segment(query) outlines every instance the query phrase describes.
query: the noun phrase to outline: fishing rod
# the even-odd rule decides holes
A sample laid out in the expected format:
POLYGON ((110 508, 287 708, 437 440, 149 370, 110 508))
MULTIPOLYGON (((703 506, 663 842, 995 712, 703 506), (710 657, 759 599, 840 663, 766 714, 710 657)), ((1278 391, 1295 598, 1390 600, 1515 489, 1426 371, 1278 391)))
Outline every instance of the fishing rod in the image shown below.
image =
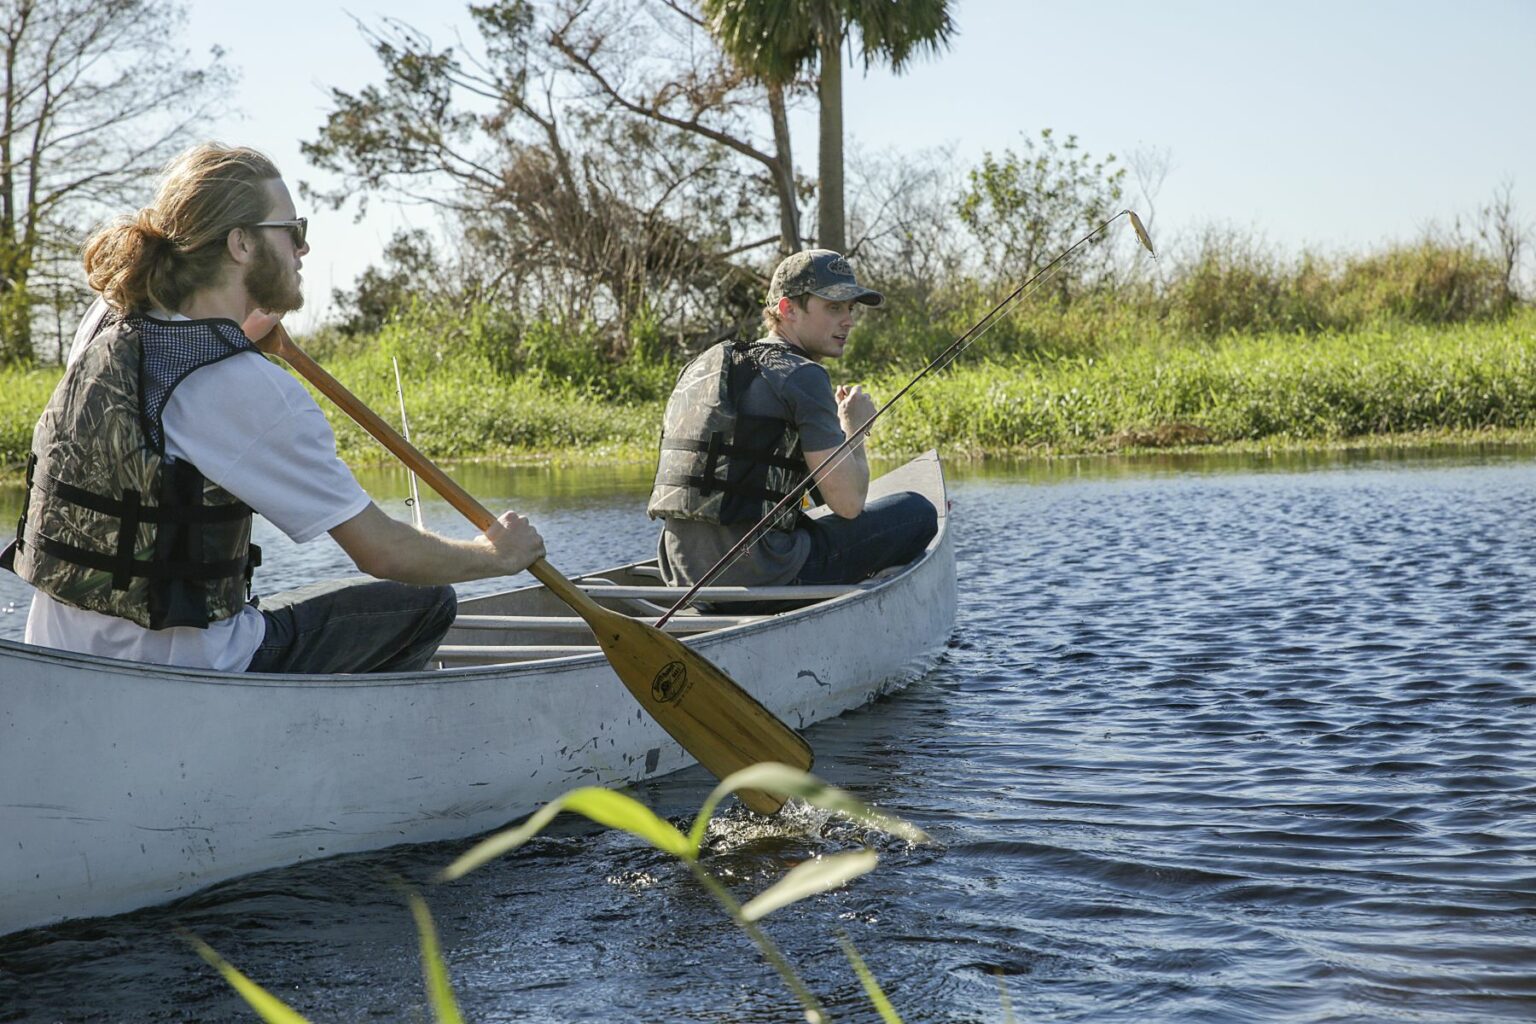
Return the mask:
MULTIPOLYGON (((420 500, 416 474, 408 469, 409 495, 408 503, 411 507, 413 523, 418 530, 424 529, 424 523, 420 500)), ((402 427, 401 433, 407 442, 411 441, 406 411, 406 405, 401 376, 396 358, 392 356, 402 427)))
POLYGON ((801 501, 805 493, 828 475, 862 441, 872 424, 927 375, 948 365, 998 321, 1005 310, 1081 248, 1106 230, 1122 216, 1128 217, 1139 242, 1155 259, 1156 253, 1149 235, 1137 214, 1128 208, 1107 220, 1063 251, 999 302, 970 328, 957 338, 840 444, 825 461, 796 485, 735 544, 656 621, 655 626, 660 629, 679 611, 689 605, 696 594, 715 580, 771 529, 769 525, 782 513, 801 501))

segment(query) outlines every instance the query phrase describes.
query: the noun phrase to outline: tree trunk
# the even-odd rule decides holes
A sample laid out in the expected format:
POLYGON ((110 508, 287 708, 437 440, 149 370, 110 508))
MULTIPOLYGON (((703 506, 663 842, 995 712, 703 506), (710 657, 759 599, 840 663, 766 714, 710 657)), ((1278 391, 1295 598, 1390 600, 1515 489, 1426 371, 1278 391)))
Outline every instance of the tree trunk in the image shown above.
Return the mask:
POLYGON ((32 342, 32 300, 23 280, 19 282, 0 282, 0 366, 32 363, 35 358, 32 342))
POLYGON ((843 253, 846 244, 844 214, 842 93, 842 56, 843 26, 829 10, 825 16, 820 35, 820 62, 818 88, 820 112, 819 155, 818 246, 843 253))
POLYGON ((774 170, 774 184, 778 196, 780 219, 780 254, 785 257, 801 248, 798 207, 791 150, 791 141, 782 85, 769 84, 767 91, 775 143, 776 166, 774 170))
POLYGON ((4 64, 3 123, 0 127, 0 365, 9 365, 25 361, 31 356, 30 311, 25 290, 26 274, 18 241, 19 232, 16 205, 16 168, 12 158, 12 144, 20 100, 17 95, 16 64, 20 42, 25 33, 31 9, 24 7, 11 14, 11 22, 6 26, 4 64))

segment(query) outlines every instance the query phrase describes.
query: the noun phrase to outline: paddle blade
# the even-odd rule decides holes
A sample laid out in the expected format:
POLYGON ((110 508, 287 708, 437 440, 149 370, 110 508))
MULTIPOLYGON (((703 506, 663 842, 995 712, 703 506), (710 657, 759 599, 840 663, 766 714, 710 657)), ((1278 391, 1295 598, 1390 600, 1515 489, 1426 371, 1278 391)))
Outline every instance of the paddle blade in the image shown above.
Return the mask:
MULTIPOLYGON (((617 675, 644 709, 688 752, 719 779, 750 765, 772 760, 809 770, 814 754, 806 741, 702 655, 650 625, 616 613, 604 613, 598 622, 588 621, 617 675)), ((737 795, 754 812, 771 816, 781 808, 785 798, 754 790, 742 790, 737 795)))

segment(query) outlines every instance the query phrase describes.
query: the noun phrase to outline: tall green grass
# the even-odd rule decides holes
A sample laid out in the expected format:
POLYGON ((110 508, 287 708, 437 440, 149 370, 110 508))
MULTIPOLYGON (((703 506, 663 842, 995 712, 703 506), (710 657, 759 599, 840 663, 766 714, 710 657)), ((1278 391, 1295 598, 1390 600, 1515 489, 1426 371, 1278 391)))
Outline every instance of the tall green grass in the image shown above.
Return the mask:
MULTIPOLYGON (((1439 327, 1405 325, 1317 335, 1231 336, 1209 343, 1186 343, 1167 331, 1151 332, 1135 345, 1098 355, 961 362, 925 380, 891 411, 877 430, 881 445, 900 452, 936 447, 954 452, 999 453, 1034 449, 1067 452, 1194 443, 1227 443, 1266 439, 1281 443, 1415 432, 1536 428, 1536 312, 1528 310, 1501 322, 1439 327)), ((872 382, 878 397, 905 384, 905 375, 892 374, 872 382)))
MULTIPOLYGON (((457 315, 429 315, 417 320, 397 319, 371 339, 344 339, 329 335, 300 341, 346 386, 389 421, 399 425, 399 406, 392 359, 399 361, 413 443, 433 458, 574 456, 618 459, 638 457, 656 443, 664 400, 676 372, 666 363, 624 365, 605 374, 598 360, 573 369, 572 358, 526 359, 509 368, 490 354, 500 342, 495 318, 480 309, 457 315)), ((0 368, 0 477, 16 478, 25 461, 35 423, 63 372, 58 368, 0 368)), ((391 458, 380 445, 322 398, 320 402, 336 432, 339 453, 347 460, 360 464, 387 462, 391 458)))
MULTIPOLYGON (((662 407, 676 373, 666 360, 610 362, 601 350, 601 339, 589 325, 574 325, 567 330, 548 322, 526 323, 487 307, 416 306, 370 338, 319 338, 308 347, 345 386, 392 422, 399 418, 393 359, 399 362, 413 442, 433 458, 522 457, 581 453, 587 456, 632 457, 650 447, 658 436, 662 407)), ((346 459, 375 460, 386 457, 381 447, 363 431, 322 403, 336 431, 339 449, 346 459)))
MULTIPOLYGON (((533 375, 509 376, 499 372, 481 356, 466 351, 438 361, 421 362, 408 353, 399 361, 413 443, 433 458, 524 457, 582 453, 591 456, 631 457, 655 442, 661 420, 662 400, 625 400, 606 397, 567 381, 533 375)), ((327 361, 327 369, 371 407, 397 426, 399 405, 389 347, 327 361)), ((389 459, 383 448, 347 418, 321 402, 337 433, 338 448, 345 459, 367 462, 389 459)))
MULTIPOLYGON (((1262 441, 1283 445, 1392 434, 1536 429, 1536 311, 1525 306, 1504 319, 1443 326, 1394 322, 1349 330, 1204 337, 1190 335, 1171 322, 1118 313, 1088 345, 1067 344, 1056 334, 1037 345, 1008 345, 1046 322, 1033 312, 1002 321, 950 366, 925 379, 876 426, 873 446, 892 456, 933 447, 950 454, 1078 453, 1141 447, 1262 441)), ((543 370, 506 371, 471 344, 418 328, 388 328, 368 344, 317 350, 333 374, 391 422, 399 417, 391 357, 400 359, 414 442, 434 458, 551 458, 609 460, 652 459, 672 367, 652 368, 622 396, 543 370)), ((0 371, 0 462, 13 480, 25 460, 33 425, 60 373, 55 369, 0 371)), ((857 365, 830 366, 838 379, 863 380, 881 402, 906 383, 921 363, 903 359, 901 365, 863 375, 857 365)), ((342 456, 358 464, 388 462, 385 450, 322 401, 337 431, 342 456)))
MULTIPOLYGON (((1517 309, 1520 301, 1506 268, 1472 246, 1432 238, 1366 253, 1336 256, 1308 253, 1284 258, 1251 237, 1213 230, 1201 238, 1192 257, 1166 265, 1142 263, 1130 272, 1078 287, 1067 300, 1049 275, 1033 285, 989 335, 988 350, 996 356, 1087 356, 1135 347, 1147 333, 1167 333, 1191 343, 1228 337, 1367 331, 1389 325, 1444 326, 1502 321, 1517 309)), ((917 367, 938 353, 1023 282, 1024 273, 998 269, 988 281, 960 276, 937 285, 898 280, 879 283, 888 296, 884 309, 869 316, 852 340, 845 361, 853 372, 867 375, 892 367, 917 367)))
POLYGON ((35 425, 49 397, 58 383, 62 372, 56 368, 11 368, 0 368, 0 476, 18 476, 27 458, 35 425))

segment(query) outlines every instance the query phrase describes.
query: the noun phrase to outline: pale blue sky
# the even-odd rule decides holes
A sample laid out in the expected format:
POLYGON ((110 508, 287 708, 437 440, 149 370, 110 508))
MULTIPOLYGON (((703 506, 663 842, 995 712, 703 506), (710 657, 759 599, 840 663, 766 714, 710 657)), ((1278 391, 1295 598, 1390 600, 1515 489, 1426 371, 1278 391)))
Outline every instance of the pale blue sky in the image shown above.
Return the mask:
MULTIPOLYGON (((964 167, 1045 127, 1072 134, 1093 154, 1165 150, 1171 166, 1155 206, 1162 245, 1215 223, 1250 230, 1290 252, 1308 245, 1331 251, 1414 237, 1428 224, 1474 213, 1502 181, 1511 181, 1523 219, 1536 221, 1536 0, 1286 0, 1082 0, 1073 3, 993 0, 958 0, 959 36, 946 56, 917 64, 901 78, 882 70, 847 75, 846 120, 851 147, 878 150, 951 146, 964 167)), ((347 11, 369 21, 395 15, 446 43, 467 21, 464 5, 396 0, 224 2, 193 0, 186 44, 196 50, 218 43, 243 74, 233 114, 210 127, 209 136, 259 147, 277 159, 290 181, 316 178, 299 153, 298 141, 313 138, 327 111, 327 88, 357 89, 380 76, 347 11)), ((296 325, 303 329, 324 313, 331 287, 349 285, 402 222, 431 226, 429 215, 374 206, 364 224, 352 225, 349 213, 311 212, 314 251, 305 263, 311 306, 296 325)), ((797 121, 796 158, 803 174, 815 173, 815 125, 808 112, 797 121)))

